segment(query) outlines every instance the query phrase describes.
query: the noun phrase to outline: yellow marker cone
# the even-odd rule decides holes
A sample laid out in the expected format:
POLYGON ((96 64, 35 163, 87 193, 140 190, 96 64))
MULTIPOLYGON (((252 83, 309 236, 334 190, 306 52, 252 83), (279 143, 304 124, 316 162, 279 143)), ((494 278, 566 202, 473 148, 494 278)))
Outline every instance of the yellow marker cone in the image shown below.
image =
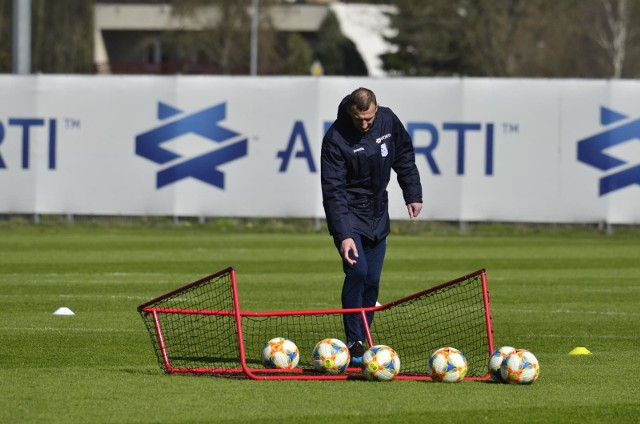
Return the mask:
POLYGON ((569 354, 570 355, 588 355, 593 354, 585 347, 576 347, 570 351, 569 354))

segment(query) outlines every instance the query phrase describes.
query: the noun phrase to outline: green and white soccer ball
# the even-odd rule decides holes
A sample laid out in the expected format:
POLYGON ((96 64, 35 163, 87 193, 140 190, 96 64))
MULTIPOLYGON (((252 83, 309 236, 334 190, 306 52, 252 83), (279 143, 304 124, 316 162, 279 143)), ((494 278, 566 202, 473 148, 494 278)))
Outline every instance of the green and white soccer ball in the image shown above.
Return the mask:
POLYGON ((504 383, 501 373, 501 366, 504 359, 510 354, 516 350, 514 347, 508 346, 502 346, 494 351, 491 355, 489 359, 488 366, 488 370, 491 377, 493 381, 504 383))
POLYGON ((400 359, 395 350, 388 346, 384 345, 375 345, 365 351, 362 360, 362 367, 364 375, 368 380, 385 381, 389 381, 396 378, 400 370, 400 359))
POLYGON ((315 346, 313 352, 313 362, 314 368, 318 371, 330 374, 339 374, 344 372, 349 364, 350 360, 350 356, 348 348, 341 340, 334 338, 327 338, 318 342, 315 346))
POLYGON ((261 357, 263 365, 268 368, 289 369, 295 368, 299 361, 299 350, 295 343, 288 339, 283 337, 275 337, 268 341, 263 348, 261 357))
POLYGON ((434 381, 439 382, 446 382, 448 383, 461 381, 466 375, 468 370, 468 365, 464 354, 457 349, 452 347, 442 347, 433 352, 429 359, 427 371, 434 381))
POLYGON ((538 378, 540 370, 537 358, 529 351, 525 349, 517 349, 505 357, 501 365, 500 371, 502 379, 507 383, 524 385, 533 383, 538 378))

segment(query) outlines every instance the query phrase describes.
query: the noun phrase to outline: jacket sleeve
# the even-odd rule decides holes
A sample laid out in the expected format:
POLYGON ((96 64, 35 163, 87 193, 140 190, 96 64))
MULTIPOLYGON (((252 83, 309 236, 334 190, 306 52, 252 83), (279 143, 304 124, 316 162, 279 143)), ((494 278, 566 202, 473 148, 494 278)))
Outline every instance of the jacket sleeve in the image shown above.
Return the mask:
POLYGON ((346 176, 347 172, 345 160, 339 149, 335 144, 331 136, 331 131, 329 131, 323 140, 321 152, 321 184, 324 208, 329 232, 335 238, 340 241, 353 237, 349 214, 346 187, 346 176))
POLYGON ((422 188, 419 173, 415 161, 415 153, 411 138, 403 125, 394 113, 393 115, 395 136, 396 148, 396 152, 392 166, 392 169, 396 172, 399 185, 401 187, 405 204, 416 203, 422 203, 422 188))

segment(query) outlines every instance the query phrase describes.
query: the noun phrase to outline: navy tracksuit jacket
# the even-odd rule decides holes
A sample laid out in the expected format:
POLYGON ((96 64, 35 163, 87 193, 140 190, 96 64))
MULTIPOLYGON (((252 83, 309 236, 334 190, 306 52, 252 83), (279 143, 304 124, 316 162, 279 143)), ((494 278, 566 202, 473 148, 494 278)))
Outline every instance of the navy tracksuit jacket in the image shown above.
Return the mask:
POLYGON ((340 104, 336 120, 324 136, 321 153, 321 180, 324 209, 330 234, 338 241, 352 237, 355 232, 373 241, 384 239, 390 232, 387 198, 387 189, 392 169, 396 172, 405 203, 422 202, 422 191, 419 174, 416 166, 413 146, 409 135, 398 118, 389 108, 379 107, 372 128, 366 133, 361 133, 356 129, 346 111, 347 96, 340 104))
MULTIPOLYGON (((409 134, 397 117, 389 108, 379 106, 373 125, 367 133, 357 131, 346 110, 347 96, 340 104, 337 118, 323 138, 321 153, 321 182, 324 208, 329 231, 338 249, 342 240, 354 237, 359 254, 356 264, 350 265, 343 260, 345 277, 342 293, 342 308, 354 308, 374 306, 378 296, 379 283, 386 246, 386 237, 390 231, 387 190, 392 168, 396 172, 405 203, 422 202, 422 190, 413 147, 409 134)), ((348 342, 365 341, 366 337, 360 317, 356 314, 344 314, 345 331, 348 342)), ((367 313, 367 321, 371 326, 373 314, 367 313)))

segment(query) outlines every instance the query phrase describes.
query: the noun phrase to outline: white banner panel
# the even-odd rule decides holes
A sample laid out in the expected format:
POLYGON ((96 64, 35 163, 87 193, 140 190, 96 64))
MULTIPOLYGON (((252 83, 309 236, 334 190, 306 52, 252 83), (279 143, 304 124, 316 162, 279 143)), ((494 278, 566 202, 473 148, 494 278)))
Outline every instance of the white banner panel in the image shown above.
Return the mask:
MULTIPOLYGON (((361 85, 375 90, 380 104, 391 107, 412 134, 424 191, 425 206, 420 219, 483 221, 640 223, 640 81, 437 78, 386 79, 330 77, 103 76, 24 76, 4 75, 0 77, 0 213, 30 213, 267 217, 323 217, 319 179, 321 137, 335 118, 340 99, 361 85)), ((406 209, 394 178, 389 187, 391 218, 406 219, 406 209)))

